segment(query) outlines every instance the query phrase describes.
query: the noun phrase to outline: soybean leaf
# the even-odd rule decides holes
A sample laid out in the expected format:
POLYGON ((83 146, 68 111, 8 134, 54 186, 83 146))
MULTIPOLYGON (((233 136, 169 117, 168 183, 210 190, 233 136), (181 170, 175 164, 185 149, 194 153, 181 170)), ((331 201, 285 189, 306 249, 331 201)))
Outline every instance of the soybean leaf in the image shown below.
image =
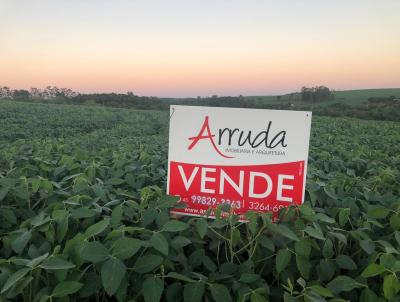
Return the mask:
POLYGON ((4 187, 0 189, 0 202, 6 197, 10 189, 9 187, 4 187))
POLYGON ((302 277, 307 280, 309 279, 310 273, 312 267, 310 261, 306 258, 305 257, 300 255, 296 255, 296 264, 299 271, 300 272, 302 277))
POLYGON ((319 269, 319 273, 322 280, 326 281, 332 279, 335 273, 335 267, 332 263, 332 262, 327 259, 322 259, 321 261, 320 259, 319 269))
POLYGON ((349 219, 350 215, 350 209, 348 208, 342 208, 344 209, 340 209, 339 214, 339 224, 341 227, 345 226, 349 219))
POLYGON ((344 269, 351 270, 355 270, 357 269, 357 265, 356 264, 349 256, 341 254, 342 255, 338 255, 336 259, 336 262, 339 268, 344 269))
POLYGON ((118 178, 112 178, 108 179, 105 183, 105 184, 110 185, 117 186, 122 184, 126 181, 125 180, 118 178))
POLYGON ((88 227, 84 234, 85 238, 89 238, 95 236, 99 234, 105 230, 109 224, 109 220, 104 220, 100 221, 95 224, 88 227))
POLYGON ((74 264, 69 262, 58 256, 50 256, 50 257, 43 261, 43 262, 39 267, 44 269, 47 270, 57 270, 70 269, 75 267, 75 265, 74 264))
POLYGON ((142 246, 142 241, 136 239, 124 237, 115 241, 112 248, 112 255, 122 260, 127 259, 131 257, 137 253, 142 246))
POLYGON ((263 296, 259 293, 255 291, 254 290, 251 294, 250 298, 250 302, 268 302, 268 300, 263 296))
POLYGON ((390 209, 385 208, 385 207, 374 205, 369 207, 367 215, 368 215, 368 217, 376 219, 381 219, 386 218, 389 213, 390 213, 390 209))
POLYGON ((201 239, 203 239, 206 234, 208 227, 207 221, 205 219, 201 218, 197 220, 196 219, 195 226, 197 231, 201 239))
POLYGON ((312 237, 317 238, 315 239, 325 240, 325 237, 324 237, 322 232, 318 229, 314 228, 310 226, 307 226, 304 231, 309 235, 312 237))
POLYGON ((174 272, 169 272, 167 276, 171 278, 172 278, 183 281, 190 282, 194 282, 196 281, 184 275, 174 272))
POLYGON ((220 284, 211 284, 210 288, 211 294, 213 298, 216 302, 232 302, 232 299, 228 290, 224 285, 220 284))
POLYGON ((311 289, 320 295, 326 297, 333 297, 333 294, 330 289, 323 287, 319 285, 314 285, 310 286, 311 289))
POLYGON ((22 252, 25 248, 30 239, 31 239, 32 235, 31 231, 27 231, 25 230, 16 238, 12 241, 11 246, 14 251, 18 254, 21 254, 22 252))
POLYGON ((317 220, 330 224, 336 223, 334 222, 336 221, 332 218, 323 213, 317 213, 316 216, 317 220))
POLYGON ((25 265, 27 265, 29 267, 33 268, 37 266, 41 263, 48 257, 49 253, 46 253, 33 259, 25 265))
POLYGON ((157 250, 163 254, 167 256, 168 254, 168 242, 162 233, 156 232, 152 235, 152 236, 150 241, 153 247, 157 250))
POLYGON ((272 252, 275 252, 275 246, 273 241, 264 235, 263 235, 259 237, 258 242, 262 247, 266 248, 272 252))
POLYGON ((184 298, 184 302, 198 302, 202 301, 205 289, 205 285, 201 282, 197 282, 195 283, 190 283, 185 285, 184 288, 184 292, 183 294, 184 298))
POLYGON ((368 254, 372 254, 375 250, 375 243, 369 240, 361 240, 360 243, 360 247, 368 254))
POLYGON ((65 210, 54 210, 52 214, 53 218, 56 222, 57 224, 56 234, 56 238, 57 242, 61 243, 66 235, 68 230, 69 220, 69 211, 65 210))
POLYGON ((0 213, 5 220, 11 224, 17 224, 17 218, 13 210, 5 208, 3 208, 0 213))
POLYGON ((291 257, 291 252, 287 249, 282 249, 277 252, 276 263, 276 269, 279 275, 279 273, 280 273, 286 268, 290 261, 291 257))
POLYGON ((378 298, 378 296, 371 290, 369 288, 365 288, 361 293, 359 301, 368 302, 374 302, 379 301, 378 298))
POLYGON ((74 218, 78 219, 87 218, 93 217, 96 213, 95 211, 86 207, 82 207, 77 209, 76 209, 71 212, 71 214, 74 218))
POLYGON ((192 243, 193 242, 189 239, 183 236, 176 236, 171 242, 171 246, 175 249, 179 249, 188 245, 192 243))
POLYGON ((117 258, 110 258, 102 265, 101 272, 101 277, 103 286, 108 295, 111 296, 117 291, 125 275, 126 271, 126 267, 122 261, 117 258))
POLYGON ((111 224, 115 229, 121 222, 121 221, 123 214, 123 210, 122 205, 118 205, 120 206, 115 207, 112 212, 111 219, 111 224))
POLYGON ((23 268, 13 273, 7 280, 3 287, 2 286, 1 294, 8 290, 24 277, 29 271, 30 273, 30 268, 23 268))
POLYGON ((91 297, 89 296, 94 295, 100 291, 102 286, 100 276, 93 272, 86 272, 83 277, 83 278, 79 280, 85 285, 82 288, 79 292, 79 298, 83 299, 84 298, 91 297))
POLYGON ((54 289, 51 295, 52 297, 56 297, 59 298, 74 294, 75 293, 80 290, 80 289, 83 285, 84 284, 74 281, 66 281, 59 283, 54 289))
POLYGON ((7 293, 7 298, 15 300, 15 299, 18 295, 22 294, 24 289, 31 283, 34 278, 31 276, 27 276, 22 279, 10 289, 7 293))
POLYGON ((369 266, 365 268, 363 272, 361 274, 362 277, 367 278, 382 274, 382 273, 386 271, 385 267, 379 264, 370 264, 369 266))
POLYGON ((149 254, 138 258, 134 266, 134 270, 137 272, 142 274, 147 273, 153 270, 157 267, 160 266, 164 259, 160 256, 151 254, 149 254))
POLYGON ((400 246, 400 232, 399 231, 395 231, 394 233, 395 237, 396 240, 398 245, 400 246))
POLYGON ((329 187, 325 186, 324 188, 324 192, 331 198, 334 200, 337 200, 337 197, 335 192, 334 189, 333 189, 329 187))
POLYGON ((162 293, 164 289, 164 284, 162 280, 158 278, 153 277, 149 277, 144 281, 142 286, 143 294, 145 302, 159 302, 161 299, 162 293))
POLYGON ((306 258, 308 258, 311 252, 311 246, 309 242, 305 239, 301 239, 300 241, 295 242, 295 251, 297 254, 306 258))
POLYGON ((386 268, 390 270, 392 270, 396 263, 396 258, 391 254, 382 254, 380 258, 380 264, 384 266, 386 268))
POLYGON ((147 226, 151 224, 156 218, 158 214, 157 210, 153 208, 149 208, 143 212, 142 217, 142 222, 143 226, 147 226))
POLYGON ((333 236, 339 240, 341 242, 346 245, 347 245, 347 238, 344 234, 337 232, 329 232, 329 234, 333 236))
POLYGON ((239 282, 248 283, 252 283, 260 279, 260 276, 256 274, 244 273, 240 276, 239 282))
POLYGON ((334 253, 333 244, 333 242, 328 238, 325 242, 323 246, 322 253, 323 256, 328 259, 333 257, 334 253))
POLYGON ((85 244, 81 252, 81 256, 83 260, 88 261, 95 263, 101 262, 105 260, 109 257, 109 252, 107 248, 102 244, 100 242, 94 241, 92 242, 85 243, 85 244))
POLYGON ((341 292, 345 292, 350 291, 356 288, 364 287, 364 285, 359 283, 353 279, 347 276, 338 276, 327 284, 327 287, 333 292, 337 294, 341 292))
POLYGON ((174 220, 170 220, 166 223, 165 223, 162 229, 163 231, 170 232, 179 232, 184 230, 188 228, 188 225, 185 223, 180 221, 174 220))
POLYGON ((400 283, 396 276, 392 274, 389 274, 385 276, 383 284, 383 289, 384 297, 389 300, 396 296, 397 294, 400 290, 400 283))
POLYGON ((160 200, 160 208, 170 208, 176 205, 179 200, 179 197, 175 196, 168 195, 164 195, 160 200))
POLYGON ((393 214, 390 219, 390 226, 395 230, 400 230, 400 214, 393 214))
POLYGON ((279 234, 288 238, 292 240, 297 241, 299 240, 298 236, 291 230, 286 226, 281 224, 277 224, 275 229, 279 234))

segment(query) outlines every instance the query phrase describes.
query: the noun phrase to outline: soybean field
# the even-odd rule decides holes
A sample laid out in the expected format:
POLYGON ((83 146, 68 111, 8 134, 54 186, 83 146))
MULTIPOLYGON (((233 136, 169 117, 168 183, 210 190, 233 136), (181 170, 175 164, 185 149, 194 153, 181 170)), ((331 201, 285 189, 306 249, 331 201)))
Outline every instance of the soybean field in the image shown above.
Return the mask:
MULTIPOLYGON (((270 214, 249 213, 247 223, 239 222, 236 216, 211 220, 193 217, 176 218, 169 215, 169 211, 177 202, 176 198, 165 195, 167 173, 168 129, 168 112, 54 104, 41 104, 0 101, 0 301, 143 301, 147 302, 246 301, 256 302, 271 301, 375 301, 400 301, 400 123, 362 120, 347 118, 313 117, 305 204, 299 207, 290 207, 281 211, 279 223, 272 223, 270 214)), ((220 207, 219 212, 230 211, 225 207, 220 207)))

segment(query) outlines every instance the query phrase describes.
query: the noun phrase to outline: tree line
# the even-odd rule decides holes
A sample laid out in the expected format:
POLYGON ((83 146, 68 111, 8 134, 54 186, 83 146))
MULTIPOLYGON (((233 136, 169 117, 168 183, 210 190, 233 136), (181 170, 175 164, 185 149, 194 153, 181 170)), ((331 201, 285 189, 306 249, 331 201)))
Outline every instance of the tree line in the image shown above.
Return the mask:
POLYGON ((77 96, 80 94, 68 88, 59 88, 55 86, 48 86, 44 89, 36 88, 30 88, 29 90, 23 89, 12 89, 6 86, 2 87, 0 85, 0 98, 4 98, 18 100, 22 100, 31 98, 32 99, 36 98, 39 99, 50 99, 60 97, 68 98, 72 98, 77 96))
POLYGON ((287 94, 283 96, 277 96, 277 101, 286 100, 292 102, 296 102, 300 101, 308 103, 317 103, 331 101, 335 99, 334 90, 329 89, 328 87, 324 86, 307 87, 303 86, 299 92, 295 92, 287 94))
POLYGON ((202 106, 225 107, 269 109, 290 110, 311 110, 315 115, 338 116, 345 116, 366 119, 370 119, 400 121, 400 100, 394 96, 390 97, 378 97, 370 98, 362 104, 357 106, 353 106, 342 103, 332 103, 327 106, 319 106, 320 103, 334 100, 334 91, 324 86, 319 86, 308 88, 302 86, 301 91, 277 97, 277 102, 269 103, 265 103, 244 97, 245 96, 216 96, 191 98, 181 99, 138 96, 132 92, 122 93, 96 93, 86 94, 78 93, 66 88, 60 88, 53 86, 48 86, 44 89, 32 88, 30 90, 18 89, 14 90, 7 87, 0 87, 0 99, 10 99, 18 101, 63 104, 86 105, 93 105, 111 107, 117 107, 148 110, 168 110, 171 104, 182 105, 202 106))
MULTIPOLYGON (((46 100, 51 102, 51 100, 64 103, 89 104, 96 104, 105 106, 120 107, 158 107, 164 107, 165 102, 175 99, 165 99, 156 97, 136 96, 133 92, 121 93, 100 93, 84 94, 76 92, 68 88, 59 88, 55 86, 48 86, 44 89, 36 88, 30 88, 30 90, 20 89, 11 89, 5 86, 3 87, 0 86, 0 98, 19 100, 46 100)), ((252 106, 252 102, 242 96, 221 96, 214 95, 210 97, 201 97, 178 100, 184 104, 192 104, 233 107, 235 106, 244 107, 252 106)), ((316 86, 310 88, 306 87, 302 87, 300 92, 292 93, 286 95, 288 101, 300 101, 314 103, 328 101, 334 99, 334 92, 327 87, 323 86, 316 86)), ((281 96, 278 96, 278 101, 281 101, 281 96)))

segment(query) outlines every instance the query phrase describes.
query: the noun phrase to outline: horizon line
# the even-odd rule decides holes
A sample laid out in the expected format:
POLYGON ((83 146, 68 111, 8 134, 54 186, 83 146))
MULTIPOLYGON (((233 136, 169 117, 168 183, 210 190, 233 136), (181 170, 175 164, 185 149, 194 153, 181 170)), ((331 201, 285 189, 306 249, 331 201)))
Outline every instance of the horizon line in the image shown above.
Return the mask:
POLYGON ((312 88, 313 87, 324 86, 335 92, 357 91, 364 90, 383 90, 400 89, 400 87, 381 87, 365 88, 343 89, 334 89, 324 85, 307 86, 305 85, 301 86, 299 90, 295 91, 288 91, 281 94, 240 94, 222 94, 220 95, 216 93, 207 95, 187 96, 171 96, 149 95, 140 95, 131 90, 128 90, 124 92, 120 91, 110 91, 86 92, 76 91, 70 88, 54 85, 48 85, 42 88, 38 87, 21 88, 14 88, 4 85, 0 85, 0 88, 8 87, 11 90, 29 90, 34 88, 39 89, 44 89, 48 87, 55 87, 61 89, 69 89, 76 93, 83 95, 98 94, 124 94, 133 93, 133 95, 141 97, 152 97, 164 99, 174 99, 197 98, 204 98, 216 96, 219 97, 236 97, 240 96, 249 97, 266 97, 281 96, 288 95, 294 93, 299 93, 302 87, 312 88))

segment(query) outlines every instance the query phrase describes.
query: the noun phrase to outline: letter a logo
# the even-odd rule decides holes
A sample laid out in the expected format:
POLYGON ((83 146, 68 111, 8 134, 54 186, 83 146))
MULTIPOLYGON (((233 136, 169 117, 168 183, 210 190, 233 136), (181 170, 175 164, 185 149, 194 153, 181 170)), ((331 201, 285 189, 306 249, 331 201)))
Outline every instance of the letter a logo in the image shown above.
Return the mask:
POLYGON ((221 156, 225 158, 233 158, 233 157, 225 155, 220 151, 215 143, 214 139, 215 135, 211 133, 211 131, 209 125, 209 120, 208 116, 206 116, 202 126, 197 136, 193 137, 188 138, 193 142, 189 145, 188 150, 189 150, 193 149, 196 144, 202 139, 208 139, 211 143, 215 151, 221 156))

